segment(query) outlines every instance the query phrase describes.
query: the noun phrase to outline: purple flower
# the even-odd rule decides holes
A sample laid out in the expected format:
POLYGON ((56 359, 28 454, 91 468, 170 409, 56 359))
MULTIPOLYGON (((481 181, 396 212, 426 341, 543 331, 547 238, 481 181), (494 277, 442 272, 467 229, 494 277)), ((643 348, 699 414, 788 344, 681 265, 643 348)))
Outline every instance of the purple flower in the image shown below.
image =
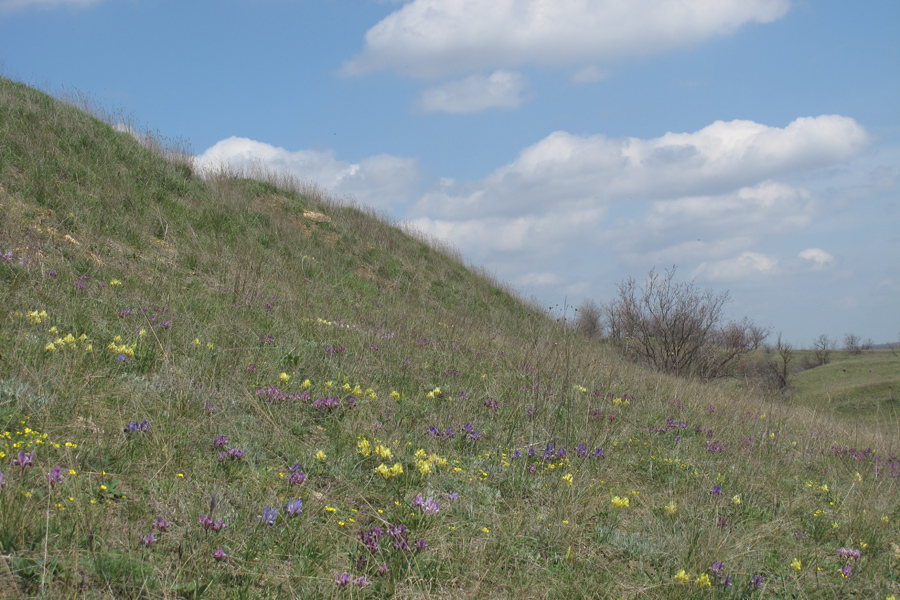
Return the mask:
POLYGON ((205 530, 211 530, 215 532, 218 532, 227 528, 227 526, 223 518, 219 518, 216 522, 209 516, 202 516, 198 518, 198 522, 202 525, 205 530))
POLYGON ((724 567, 723 561, 716 560, 710 565, 709 569, 714 575, 718 576, 724 567))
POLYGON ((145 546, 150 547, 158 541, 153 534, 152 530, 146 534, 141 540, 145 546))
POLYGON ((454 491, 455 492, 450 492, 448 495, 448 501, 452 502, 458 500, 459 494, 458 496, 458 492, 454 491))
POLYGON ((390 569, 388 565, 387 564, 383 564, 378 566, 376 570, 376 575, 379 576, 383 576, 389 573, 390 569))
POLYGON ((423 539, 419 539, 421 540, 417 540, 414 544, 414 549, 418 552, 420 552, 427 548, 427 542, 423 539))
POLYGON ((219 435, 221 436, 216 436, 213 440, 212 444, 214 447, 221 448, 225 447, 229 441, 225 435, 219 435))
POLYGON ((0 474, 0 489, 4 488, 7 484, 6 483, 4 474, 1 471, 0 474))
POLYGON ((155 522, 153 526, 157 529, 162 532, 166 531, 170 528, 170 524, 167 519, 162 517, 158 517, 155 522))
POLYGON ((719 485, 715 485, 710 491, 711 494, 716 495, 721 495, 722 491, 721 492, 721 488, 719 485))
POLYGON ((532 474, 536 472, 536 465, 532 464, 529 464, 527 468, 528 472, 532 474))
POLYGON ((517 448, 512 455, 512 459, 518 459, 521 457, 521 453, 517 448))
POLYGON ((604 458, 603 450, 601 448, 597 448, 594 454, 595 458, 604 458))
POLYGON ((438 514, 439 510, 439 506, 437 502, 430 497, 423 503, 423 513, 427 515, 431 515, 438 514))
POLYGON ((47 475, 48 481, 52 489, 56 484, 64 479, 60 465, 55 465, 47 475))
POLYGON ((843 577, 850 577, 852 573, 852 567, 848 564, 841 567, 841 573, 843 577))
POLYGON ((725 588, 729 587, 732 585, 733 575, 727 575, 719 581, 719 586, 725 588))
POLYGON ((337 576, 336 580, 336 584, 341 587, 344 587, 350 584, 351 577, 349 573, 344 573, 337 576))
POLYGON ((123 430, 126 434, 131 433, 137 433, 149 431, 150 427, 150 422, 144 419, 141 423, 133 422, 129 422, 127 426, 123 430))
POLYGON ((365 575, 361 575, 352 583, 357 587, 367 587, 370 585, 370 581, 368 579, 365 575))
POLYGON ((761 585, 763 581, 763 577, 762 574, 754 574, 750 581, 750 582, 747 584, 757 590, 761 585))
POLYGON ((213 553, 213 558, 218 562, 220 562, 228 557, 221 547, 216 549, 213 553))
POLYGON ((277 514, 277 508, 271 508, 269 504, 266 504, 263 514, 264 515, 258 516, 258 520, 262 522, 268 526, 274 526, 275 521, 277 514))
POLYGON ((302 513, 302 509, 303 503, 300 498, 293 500, 289 496, 288 503, 284 508, 289 517, 294 517, 302 513))
POLYGON ((15 466, 21 466, 23 471, 28 467, 33 465, 33 461, 36 451, 37 450, 33 450, 30 454, 26 454, 24 449, 20 449, 17 455, 17 459, 13 459, 12 464, 15 466))
POLYGON ((580 444, 576 447, 575 451, 578 456, 582 458, 583 458, 587 457, 588 453, 587 449, 581 444, 580 444))
POLYGON ((423 499, 421 495, 417 495, 413 500, 412 505, 413 508, 418 508, 423 506, 423 499))
POLYGON ((495 411, 499 409, 499 402, 490 397, 489 397, 484 401, 484 406, 489 409, 495 410, 495 411))

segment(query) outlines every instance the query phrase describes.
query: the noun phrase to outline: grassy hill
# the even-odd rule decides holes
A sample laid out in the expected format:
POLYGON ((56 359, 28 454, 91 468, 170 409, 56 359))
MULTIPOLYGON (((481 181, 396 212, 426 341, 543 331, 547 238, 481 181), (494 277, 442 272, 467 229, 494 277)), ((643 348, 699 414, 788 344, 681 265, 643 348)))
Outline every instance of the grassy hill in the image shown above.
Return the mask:
POLYGON ((562 311, 539 311, 483 273, 467 268, 452 249, 431 244, 364 209, 334 201, 318 190, 270 173, 194 173, 187 153, 151 137, 139 138, 24 85, 0 78, 0 526, 0 597, 97 598, 884 598, 900 593, 900 470, 895 436, 862 429, 761 397, 736 380, 704 384, 641 370, 561 325, 562 311))

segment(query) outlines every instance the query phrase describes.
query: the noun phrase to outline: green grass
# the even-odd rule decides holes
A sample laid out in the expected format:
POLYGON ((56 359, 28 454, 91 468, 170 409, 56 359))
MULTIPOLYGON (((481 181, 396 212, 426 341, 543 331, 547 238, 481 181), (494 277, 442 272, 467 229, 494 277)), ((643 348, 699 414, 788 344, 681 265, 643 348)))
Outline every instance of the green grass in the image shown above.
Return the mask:
POLYGON ((856 355, 840 352, 834 354, 829 364, 800 372, 791 377, 791 400, 798 405, 812 407, 834 412, 843 419, 869 421, 893 426, 895 432, 900 425, 900 353, 888 350, 878 350, 856 355))
POLYGON ((0 318, 0 472, 0 597, 259 598, 881 598, 900 593, 900 476, 895 434, 756 394, 735 380, 704 383, 660 375, 621 361, 602 341, 582 339, 478 269, 466 268, 457 254, 362 208, 336 202, 316 189, 267 173, 195 173, 183 153, 151 138, 138 139, 26 86, 3 79, 0 83, 0 220, 0 318), (14 464, 20 450, 34 451, 33 466, 14 464), (417 495, 440 504, 436 515, 417 505, 417 495), (260 521, 266 506, 279 508, 272 526, 260 521), (284 507, 300 497, 303 513, 291 518, 284 507), (207 515, 227 525, 218 532, 198 521, 207 515), (861 559, 841 559, 839 547, 861 550, 861 559), (362 538, 381 527, 377 550, 362 538), (63 478, 51 486, 48 474, 58 465, 63 478), (718 559, 725 565, 717 577, 709 568, 718 559))

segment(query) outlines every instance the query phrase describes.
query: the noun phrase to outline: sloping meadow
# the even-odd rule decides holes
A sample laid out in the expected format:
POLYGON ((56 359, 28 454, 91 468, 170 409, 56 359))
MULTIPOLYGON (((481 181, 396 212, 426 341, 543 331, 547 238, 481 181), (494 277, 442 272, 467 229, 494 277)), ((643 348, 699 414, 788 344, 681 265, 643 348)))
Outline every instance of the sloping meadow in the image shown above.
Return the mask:
POLYGON ((147 136, 140 138, 30 88, 3 78, 0 94, 0 597, 291 598, 887 598, 900 592, 900 466, 892 439, 824 420, 755 395, 736 381, 700 383, 647 372, 621 361, 600 341, 576 337, 560 312, 538 310, 483 273, 468 269, 453 251, 435 247, 364 209, 331 200, 320 191, 270 174, 194 173, 188 153, 147 136))

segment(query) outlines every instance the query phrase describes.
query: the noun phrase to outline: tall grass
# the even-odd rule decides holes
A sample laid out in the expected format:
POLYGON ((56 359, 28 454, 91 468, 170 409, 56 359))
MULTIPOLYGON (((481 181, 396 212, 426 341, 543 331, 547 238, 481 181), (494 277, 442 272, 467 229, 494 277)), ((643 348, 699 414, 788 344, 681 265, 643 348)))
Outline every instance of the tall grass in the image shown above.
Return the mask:
POLYGON ((0 466, 6 486, 0 489, 0 594, 12 597, 281 598, 884 598, 898 593, 900 467, 889 435, 857 429, 852 439, 835 420, 759 396, 733 380, 706 384, 653 373, 623 362, 596 340, 586 340, 462 262, 459 256, 368 211, 274 174, 222 171, 201 174, 125 132, 25 86, 0 79, 0 299, 0 466))

